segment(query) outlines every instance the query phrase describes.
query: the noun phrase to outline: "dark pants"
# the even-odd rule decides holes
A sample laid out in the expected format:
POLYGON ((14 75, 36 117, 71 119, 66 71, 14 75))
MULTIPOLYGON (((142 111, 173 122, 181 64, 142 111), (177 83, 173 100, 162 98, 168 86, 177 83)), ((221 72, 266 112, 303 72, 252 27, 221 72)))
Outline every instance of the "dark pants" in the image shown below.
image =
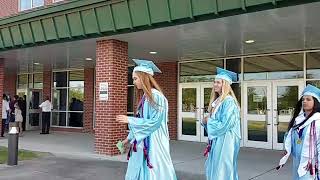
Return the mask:
POLYGON ((1 133, 1 137, 5 136, 4 135, 6 123, 5 125, 6 122, 6 119, 2 119, 2 124, 1 133))
POLYGON ((42 133, 49 133, 50 125, 50 114, 52 113, 48 112, 42 112, 42 133))

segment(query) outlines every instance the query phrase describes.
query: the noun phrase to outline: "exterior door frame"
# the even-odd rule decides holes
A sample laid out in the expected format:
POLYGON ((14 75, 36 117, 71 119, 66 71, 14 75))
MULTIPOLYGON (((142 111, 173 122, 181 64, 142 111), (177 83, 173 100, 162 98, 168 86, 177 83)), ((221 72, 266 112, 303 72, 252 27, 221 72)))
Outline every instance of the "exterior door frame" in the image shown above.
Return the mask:
POLYGON ((266 110, 267 110, 265 115, 248 115, 248 106, 247 108, 248 100, 248 95, 247 88, 250 87, 266 87, 267 91, 266 95, 267 97, 271 97, 272 93, 272 86, 271 81, 263 81, 265 82, 257 81, 251 81, 249 82, 243 82, 243 89, 244 87, 243 96, 243 102, 242 106, 243 110, 243 121, 244 141, 244 146, 247 147, 251 147, 268 149, 272 149, 272 129, 271 122, 272 124, 271 103, 271 98, 267 98, 267 106, 266 110), (262 118, 265 119, 265 124, 267 131, 267 141, 252 141, 248 139, 248 120, 246 119, 251 119, 257 121, 261 121, 262 118))
POLYGON ((286 117, 281 117, 283 118, 279 119, 277 107, 277 87, 280 86, 298 86, 298 96, 297 101, 299 100, 300 96, 302 93, 305 86, 305 84, 303 80, 299 81, 299 80, 290 80, 285 81, 274 81, 272 84, 272 94, 273 92, 272 99, 273 97, 272 104, 272 114, 273 120, 272 124, 273 128, 273 149, 279 150, 283 150, 283 143, 278 143, 278 132, 277 127, 281 121, 283 122, 290 121, 291 117, 291 115, 286 117))
POLYGON ((38 109, 30 109, 30 102, 31 100, 30 93, 34 92, 38 92, 40 93, 39 100, 39 106, 42 102, 42 99, 43 93, 42 89, 28 89, 27 92, 27 96, 26 105, 27 109, 26 116, 26 130, 39 130, 42 124, 42 113, 40 108, 38 109), (29 114, 31 113, 39 113, 39 126, 31 126, 29 122, 30 122, 30 118, 29 114))
POLYGON ((271 80, 251 81, 243 82, 243 104, 242 102, 243 121, 244 147, 248 147, 283 150, 283 143, 277 143, 278 134, 277 129, 278 124, 277 105, 277 87, 280 86, 294 86, 294 85, 298 86, 298 98, 299 98, 305 86, 305 81, 302 79, 296 79, 292 80, 271 80), (267 100, 267 112, 266 116, 267 136, 267 142, 256 141, 252 141, 248 140, 248 119, 252 115, 247 115, 248 106, 247 108, 248 100, 247 88, 256 86, 260 87, 263 86, 267 86, 267 100))
POLYGON ((208 82, 198 82, 196 83, 181 83, 179 84, 178 97, 178 139, 181 140, 190 141, 203 142, 207 142, 207 138, 205 135, 205 131, 203 127, 201 125, 201 121, 206 114, 207 116, 207 113, 205 113, 204 104, 204 89, 207 88, 212 88, 212 83, 208 82), (186 112, 182 112, 182 89, 185 88, 195 88, 196 90, 196 104, 195 111, 194 113, 186 112), (188 135, 183 135, 182 132, 182 117, 192 117, 196 118, 196 136, 188 135))

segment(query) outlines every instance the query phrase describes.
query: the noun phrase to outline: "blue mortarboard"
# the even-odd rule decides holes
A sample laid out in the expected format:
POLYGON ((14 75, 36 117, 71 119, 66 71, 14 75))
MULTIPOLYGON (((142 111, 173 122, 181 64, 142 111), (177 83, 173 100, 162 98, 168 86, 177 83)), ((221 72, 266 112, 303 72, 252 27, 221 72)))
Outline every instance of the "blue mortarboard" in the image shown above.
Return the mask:
POLYGON ((217 74, 215 78, 216 79, 221 79, 225 80, 231 84, 233 83, 231 82, 236 82, 237 80, 237 73, 230 71, 217 67, 217 74))
POLYGON ((160 69, 151 61, 150 60, 134 59, 132 60, 138 65, 134 68, 133 72, 138 71, 147 73, 153 76, 155 72, 156 73, 161 73, 160 69))
POLYGON ((318 101, 319 103, 320 101, 320 89, 316 87, 309 84, 308 84, 304 90, 302 94, 302 96, 309 95, 315 97, 318 101))

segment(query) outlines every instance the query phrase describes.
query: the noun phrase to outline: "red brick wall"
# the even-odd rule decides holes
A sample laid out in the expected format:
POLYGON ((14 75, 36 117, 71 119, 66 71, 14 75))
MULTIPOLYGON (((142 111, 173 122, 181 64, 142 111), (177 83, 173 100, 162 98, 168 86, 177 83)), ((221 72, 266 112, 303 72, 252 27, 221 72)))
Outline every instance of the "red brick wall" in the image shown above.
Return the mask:
POLYGON ((51 65, 46 65, 44 66, 43 75, 43 98, 44 100, 47 95, 50 99, 51 101, 51 90, 52 74, 52 70, 50 66, 51 65))
POLYGON ((103 40, 97 42, 96 51, 96 110, 95 133, 95 151, 101 154, 114 155, 119 153, 115 145, 118 140, 123 140, 126 136, 126 125, 120 124, 115 121, 116 115, 126 115, 127 111, 127 98, 128 54, 128 43, 116 40, 103 40), (109 82, 109 97, 108 101, 103 101, 99 100, 99 86, 100 82, 109 82))
POLYGON ((164 94, 168 100, 169 106, 169 125, 168 123, 170 137, 173 141, 177 139, 177 108, 178 88, 178 77, 177 79, 178 71, 178 63, 176 62, 165 62, 163 63, 157 63, 157 65, 162 72, 163 73, 155 75, 155 79, 159 84, 162 89, 164 94))
POLYGON ((16 74, 6 73, 4 78, 5 80, 5 86, 6 86, 4 90, 4 93, 11 96, 12 97, 16 94, 16 90, 17 76, 16 74))
MULTIPOLYGON (((0 107, 2 111, 2 96, 4 88, 4 69, 5 71, 4 66, 4 60, 2 59, 0 59, 0 96, 1 94, 0 107)), ((1 131, 2 124, 1 122, 0 125, 0 129, 1 131)), ((2 117, 2 114, 1 115, 2 117)), ((2 122, 2 119, 1 120, 2 122)))
POLYGON ((84 71, 84 75, 85 79, 84 84, 85 89, 84 90, 84 127, 83 132, 93 132, 93 119, 94 101, 94 69, 92 68, 85 68, 84 71))
POLYGON ((19 13, 18 12, 18 6, 19 0, 0 0, 0 18, 3 17, 15 14, 19 13))

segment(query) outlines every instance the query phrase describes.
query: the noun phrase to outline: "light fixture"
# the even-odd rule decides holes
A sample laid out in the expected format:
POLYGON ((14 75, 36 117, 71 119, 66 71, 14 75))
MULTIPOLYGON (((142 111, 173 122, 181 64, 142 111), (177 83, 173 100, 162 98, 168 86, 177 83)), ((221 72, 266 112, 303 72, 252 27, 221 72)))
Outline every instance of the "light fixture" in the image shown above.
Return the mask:
POLYGON ((90 58, 85 58, 86 61, 92 61, 94 59, 90 58))
POLYGON ((152 54, 156 54, 158 53, 154 51, 152 51, 148 53, 152 54))
POLYGON ((255 42, 255 40, 246 40, 245 43, 247 44, 251 44, 255 42))
POLYGON ((40 65, 40 63, 36 62, 35 61, 34 65, 40 65))

